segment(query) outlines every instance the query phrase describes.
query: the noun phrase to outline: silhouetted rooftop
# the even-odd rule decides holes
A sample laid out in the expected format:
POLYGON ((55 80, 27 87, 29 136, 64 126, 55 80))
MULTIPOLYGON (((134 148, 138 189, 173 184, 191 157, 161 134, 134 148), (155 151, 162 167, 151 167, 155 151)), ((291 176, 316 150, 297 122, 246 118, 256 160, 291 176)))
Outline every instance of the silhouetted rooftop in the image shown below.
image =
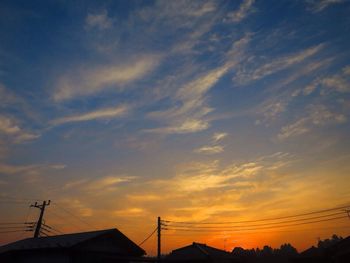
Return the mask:
POLYGON ((120 248, 120 250, 125 250, 135 255, 144 255, 145 251, 138 246, 132 241, 117 229, 106 229, 108 230, 103 230, 87 232, 67 234, 45 237, 33 238, 29 238, 17 241, 0 247, 0 253, 10 252, 14 251, 25 250, 49 249, 66 248, 73 248, 77 247, 97 238, 108 236, 112 239, 115 246, 120 248))
POLYGON ((186 260, 186 261, 190 260, 211 259, 209 258, 222 259, 232 259, 233 257, 231 253, 209 246, 205 244, 193 242, 193 244, 177 249, 173 250, 169 255, 167 258, 170 260, 186 260))

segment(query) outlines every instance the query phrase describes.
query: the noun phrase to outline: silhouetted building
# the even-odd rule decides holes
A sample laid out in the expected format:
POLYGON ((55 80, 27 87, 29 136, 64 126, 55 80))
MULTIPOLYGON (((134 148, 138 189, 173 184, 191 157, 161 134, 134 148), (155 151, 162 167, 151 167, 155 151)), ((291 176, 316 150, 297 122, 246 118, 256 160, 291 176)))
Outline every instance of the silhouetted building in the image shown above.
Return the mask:
POLYGON ((25 239, 5 245, 0 248, 0 263, 14 262, 19 263, 24 262, 29 263, 33 262, 38 263, 63 263, 68 262, 72 263, 81 262, 87 263, 94 262, 104 263, 111 262, 130 262, 140 259, 145 253, 145 251, 128 238, 117 229, 104 230, 88 232, 68 234, 47 237, 31 238, 25 239))
POLYGON ((203 263, 201 262, 230 263, 237 262, 232 254, 223 250, 218 249, 204 244, 194 242, 191 245, 180 248, 174 250, 167 256, 166 260, 173 262, 190 262, 203 263))

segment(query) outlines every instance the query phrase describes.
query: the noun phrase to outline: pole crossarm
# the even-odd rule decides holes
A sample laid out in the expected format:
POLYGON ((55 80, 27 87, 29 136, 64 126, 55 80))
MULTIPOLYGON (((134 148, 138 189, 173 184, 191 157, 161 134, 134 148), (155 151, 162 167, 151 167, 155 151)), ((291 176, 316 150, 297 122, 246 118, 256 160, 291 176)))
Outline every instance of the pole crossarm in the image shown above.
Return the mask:
POLYGON ((38 208, 40 210, 40 214, 38 220, 36 224, 36 228, 34 234, 34 238, 38 238, 40 234, 42 225, 43 223, 43 219, 46 206, 50 205, 51 201, 52 200, 47 200, 49 201, 43 201, 43 203, 41 205, 36 202, 34 203, 36 204, 29 206, 31 207, 38 208))

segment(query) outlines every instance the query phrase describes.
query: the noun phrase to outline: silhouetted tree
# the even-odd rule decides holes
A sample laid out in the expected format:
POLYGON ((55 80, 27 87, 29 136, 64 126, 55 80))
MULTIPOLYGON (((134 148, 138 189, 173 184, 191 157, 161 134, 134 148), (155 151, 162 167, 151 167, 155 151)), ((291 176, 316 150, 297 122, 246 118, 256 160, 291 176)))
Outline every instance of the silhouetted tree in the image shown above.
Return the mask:
POLYGON ((331 238, 329 240, 328 238, 323 240, 319 240, 318 244, 318 248, 319 248, 323 249, 328 248, 336 244, 340 241, 344 239, 340 236, 339 238, 336 234, 333 234, 331 238))
POLYGON ((265 257, 271 257, 273 254, 273 249, 269 246, 265 245, 261 251, 260 256, 265 257))
POLYGON ((297 255, 298 253, 296 249, 291 244, 287 243, 286 244, 282 244, 280 248, 276 250, 275 254, 280 255, 280 256, 288 258, 289 257, 293 257, 297 255))

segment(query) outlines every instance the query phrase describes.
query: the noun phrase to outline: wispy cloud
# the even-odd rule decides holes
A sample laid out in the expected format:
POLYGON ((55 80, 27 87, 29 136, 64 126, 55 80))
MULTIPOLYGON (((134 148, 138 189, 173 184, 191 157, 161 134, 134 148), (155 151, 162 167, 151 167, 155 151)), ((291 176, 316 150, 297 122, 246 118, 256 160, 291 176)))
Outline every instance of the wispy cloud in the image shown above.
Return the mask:
POLYGON ((218 133, 214 133, 212 137, 213 141, 216 142, 220 141, 227 137, 228 135, 228 133, 222 132, 216 132, 218 133))
POLYGON ((155 55, 156 56, 141 56, 137 59, 124 64, 111 65, 107 66, 101 66, 93 68, 87 68, 64 75, 59 80, 53 95, 53 99, 56 101, 66 100, 81 96, 85 96, 94 94, 106 89, 121 88, 122 86, 132 82, 138 80, 155 69, 158 65, 160 61, 160 57, 155 55))
POLYGON ((181 86, 171 98, 172 102, 176 105, 167 110, 151 112, 149 116, 154 119, 163 120, 169 124, 165 127, 146 130, 149 132, 166 133, 190 133, 204 130, 210 127, 210 122, 205 118, 213 109, 208 105, 207 96, 208 92, 219 82, 219 80, 240 62, 244 56, 244 51, 250 40, 251 34, 246 34, 240 39, 234 42, 230 50, 226 54, 224 61, 221 66, 202 73, 194 77, 194 79, 181 86))
POLYGON ((222 189, 226 188, 231 190, 235 188, 235 184, 248 183, 251 185, 256 181, 259 175, 280 169, 288 165, 292 157, 287 154, 277 153, 277 154, 261 157, 254 160, 240 163, 234 163, 222 168, 218 160, 204 163, 202 162, 194 162, 186 163, 177 168, 177 174, 171 178, 163 180, 157 180, 149 182, 151 184, 158 187, 165 187, 165 190, 177 193, 187 194, 193 192, 200 192, 212 189, 222 189))
POLYGON ((303 89, 303 93, 304 95, 308 95, 312 93, 317 89, 321 89, 320 93, 324 95, 333 92, 346 93, 350 92, 350 71, 349 66, 345 67, 344 67, 340 73, 325 77, 321 78, 317 78, 317 79, 313 81, 303 89))
POLYGON ((75 122, 94 121, 92 120, 103 119, 110 119, 122 116, 127 113, 128 109, 128 107, 124 105, 121 106, 101 109, 94 111, 92 111, 87 113, 74 115, 60 118, 56 119, 51 122, 54 125, 59 125, 67 123, 75 122))
POLYGON ((280 133, 279 132, 278 137, 281 141, 290 137, 294 137, 311 131, 313 127, 317 127, 333 124, 340 124, 346 122, 348 118, 344 114, 331 111, 323 105, 310 105, 307 116, 301 118, 295 122, 282 127, 280 133))
POLYGON ((347 0, 307 0, 307 2, 309 5, 311 11, 315 13, 323 11, 323 10, 332 5, 342 3, 346 1, 347 0))
POLYGON ((224 139, 229 134, 221 132, 220 134, 219 132, 213 134, 211 142, 209 145, 205 145, 194 150, 194 152, 198 153, 209 154, 216 154, 220 153, 224 151, 224 146, 220 145, 217 144, 224 139))
POLYGON ((108 17, 108 15, 107 10, 104 10, 99 13, 89 13, 86 18, 86 28, 90 29, 91 28, 97 28, 101 30, 103 30, 108 29, 112 27, 112 19, 108 17))
POLYGON ((208 154, 215 154, 220 153, 224 151, 224 147, 220 145, 216 145, 212 146, 210 145, 206 145, 208 146, 203 146, 199 148, 194 150, 194 152, 208 154))
POLYGON ((48 170, 46 169, 53 170, 58 170, 63 169, 67 166, 60 164, 43 164, 23 165, 15 165, 3 163, 0 163, 0 173, 3 174, 13 175, 14 174, 39 174, 44 170, 48 170))
POLYGON ((108 192, 113 191, 117 189, 121 183, 125 183, 133 181, 136 177, 134 176, 124 176, 108 175, 110 176, 106 176, 95 179, 83 179, 72 181, 66 183, 63 188, 67 190, 71 189, 90 192, 108 192))
POLYGON ((147 211, 143 208, 137 207, 131 207, 133 208, 129 208, 113 211, 113 215, 115 216, 122 217, 130 217, 145 216, 147 215, 147 211))
POLYGON ((254 7, 252 7, 255 1, 256 0, 243 0, 238 9, 238 10, 232 12, 227 14, 227 16, 225 19, 226 22, 234 22, 236 23, 241 21, 244 19, 252 12, 253 8, 254 7))
POLYGON ((201 131, 207 129, 209 126, 209 122, 202 118, 209 113, 212 109, 207 106, 205 102, 205 95, 219 80, 229 69, 228 64, 205 73, 194 80, 183 86, 176 93, 174 100, 180 102, 182 106, 178 106, 165 111, 151 112, 150 117, 158 119, 171 120, 170 126, 148 130, 152 132, 169 133, 188 133, 201 131))
POLYGON ((269 62, 252 70, 244 70, 238 71, 236 75, 232 80, 241 84, 246 84, 252 81, 255 81, 276 73, 294 65, 300 63, 308 58, 313 56, 324 48, 324 44, 319 44, 319 45, 303 50, 297 53, 291 54, 273 59, 269 62))
POLYGON ((26 131, 21 128, 20 127, 17 120, 15 118, 6 116, 0 115, 0 135, 2 134, 11 138, 14 142, 19 143, 36 139, 40 137, 40 134, 37 134, 26 131))

